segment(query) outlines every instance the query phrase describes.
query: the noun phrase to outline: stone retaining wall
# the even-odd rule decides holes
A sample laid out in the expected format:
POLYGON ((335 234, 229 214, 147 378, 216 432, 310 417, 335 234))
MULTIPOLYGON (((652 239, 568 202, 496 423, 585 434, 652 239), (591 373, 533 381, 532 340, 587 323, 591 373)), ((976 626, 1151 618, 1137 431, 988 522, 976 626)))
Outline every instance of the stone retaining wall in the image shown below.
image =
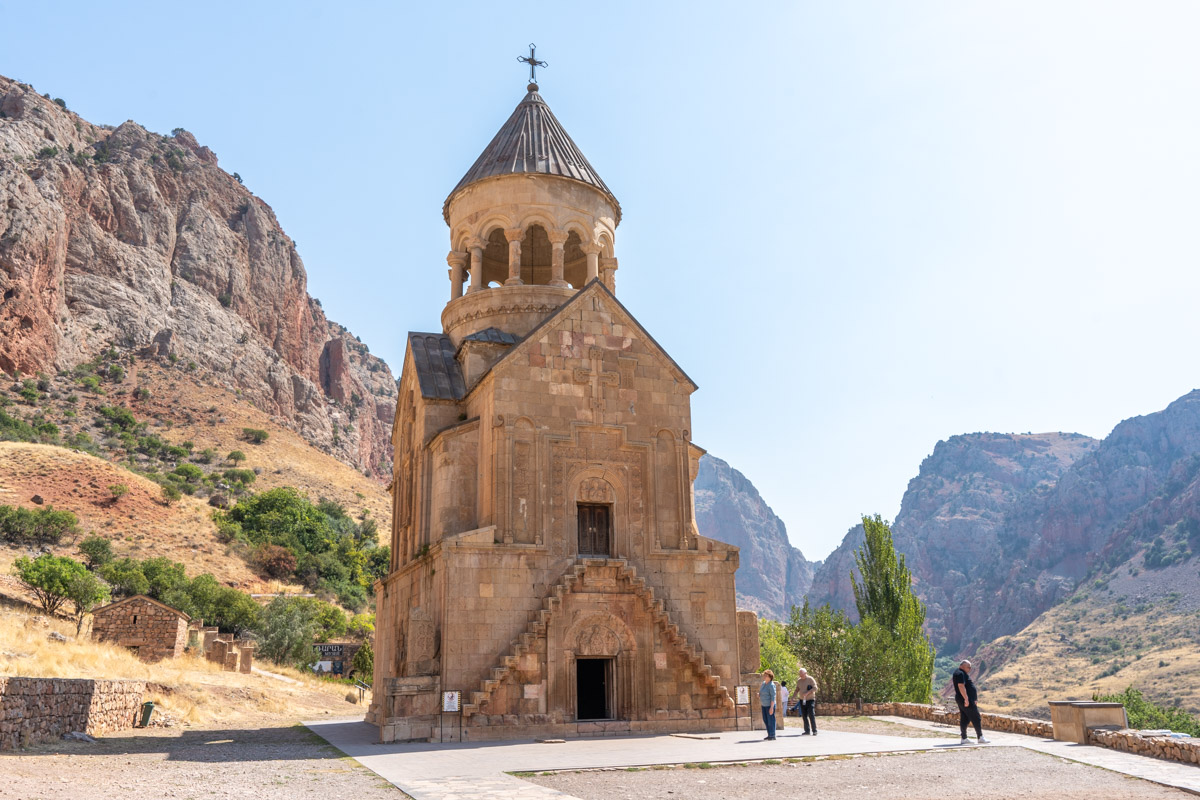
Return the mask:
MULTIPOLYGON (((936 706, 911 703, 864 703, 860 706, 854 703, 823 703, 818 700, 817 711, 819 715, 838 716, 865 715, 872 716, 897 716, 930 721, 957 727, 959 722, 958 711, 936 706)), ((1048 721, 998 714, 981 712, 982 728, 990 730, 1049 738, 1053 737, 1052 725, 1048 721)))
MULTIPOLYGON (((1145 735, 1133 730, 1090 729, 1087 743, 1122 751, 1186 763, 1200 764, 1200 740, 1145 735)), ((817 713, 823 716, 897 716, 930 721, 957 727, 959 719, 957 711, 935 706, 904 703, 823 703, 818 700, 817 713)), ((1047 721, 989 713, 980 713, 984 731, 1000 731, 1053 739, 1053 725, 1047 721)))
POLYGON ((146 690, 145 681, 31 678, 15 676, 0 678, 0 751, 58 739, 65 733, 79 731, 98 736, 133 727, 146 690))
POLYGON ((1200 742, 1195 739, 1178 739, 1167 736, 1148 736, 1132 730, 1115 730, 1093 729, 1088 732, 1089 743, 1131 753, 1194 764, 1200 764, 1200 742))

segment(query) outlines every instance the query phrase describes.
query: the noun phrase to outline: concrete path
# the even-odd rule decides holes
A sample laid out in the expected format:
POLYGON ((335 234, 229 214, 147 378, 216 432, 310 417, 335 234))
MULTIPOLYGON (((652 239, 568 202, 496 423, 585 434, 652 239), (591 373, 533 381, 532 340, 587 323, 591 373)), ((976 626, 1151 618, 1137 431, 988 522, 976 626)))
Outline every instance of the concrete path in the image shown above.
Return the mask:
MULTIPOLYGON (((996 744, 1018 746, 1139 778, 1200 795, 1200 767, 1194 765, 1123 752, 1103 747, 1084 745, 1015 734, 985 731, 984 736, 996 744)), ((932 722, 892 716, 882 716, 877 719, 923 729, 940 731, 955 730, 932 722)))
MULTIPOLYGON (((644 766, 698 762, 731 762, 776 758, 934 750, 961 747, 958 738, 946 739, 825 731, 817 737, 804 737, 792 729, 783 730, 775 742, 763 741, 761 731, 730 732, 703 739, 657 736, 574 739, 555 744, 539 744, 528 740, 502 743, 376 744, 377 729, 357 719, 306 721, 305 726, 417 800, 544 800, 549 797, 564 800, 571 796, 524 781, 504 773, 644 766)), ((1200 794, 1200 768, 1094 747, 1081 746, 1018 735, 984 732, 994 747, 1024 747, 1200 794)), ((897 717, 879 717, 887 721, 946 732, 945 726, 897 717)))

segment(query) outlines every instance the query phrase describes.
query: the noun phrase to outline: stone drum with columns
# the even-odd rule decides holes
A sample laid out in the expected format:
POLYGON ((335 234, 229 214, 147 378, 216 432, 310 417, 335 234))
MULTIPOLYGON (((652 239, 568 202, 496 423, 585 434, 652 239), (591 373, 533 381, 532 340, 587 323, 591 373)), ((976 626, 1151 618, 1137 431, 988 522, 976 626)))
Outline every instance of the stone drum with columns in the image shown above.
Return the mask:
POLYGON ((368 719, 380 727, 381 740, 477 740, 545 735, 572 736, 625 732, 725 730, 750 727, 750 706, 735 704, 735 687, 757 655, 741 654, 734 586, 738 549, 697 534, 692 484, 703 450, 691 442, 690 396, 697 386, 616 298, 615 232, 622 215, 617 201, 531 84, 523 100, 446 200, 443 213, 450 230, 450 297, 441 314, 442 333, 409 333, 393 432, 395 455, 390 573, 377 587, 375 689, 368 719), (461 711, 443 702, 445 692, 459 692, 461 711))

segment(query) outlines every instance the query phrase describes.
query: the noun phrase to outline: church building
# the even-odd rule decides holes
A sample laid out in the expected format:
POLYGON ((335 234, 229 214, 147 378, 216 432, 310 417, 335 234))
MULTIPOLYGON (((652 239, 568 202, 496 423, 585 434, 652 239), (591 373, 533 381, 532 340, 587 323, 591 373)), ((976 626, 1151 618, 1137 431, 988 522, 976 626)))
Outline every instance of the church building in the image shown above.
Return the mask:
POLYGON ((751 727, 751 704, 738 704, 736 686, 753 682, 759 663, 755 614, 736 611, 734 581, 738 549, 697 534, 692 486, 703 450, 692 442, 690 396, 698 387, 617 298, 616 230, 622 218, 618 201, 530 83, 527 94, 446 200, 442 212, 450 230, 449 297, 441 313, 441 333, 409 332, 393 429, 394 463, 390 574, 377 585, 375 685, 368 721, 379 725, 381 741, 466 741, 537 736, 579 736, 626 732, 717 731, 751 727))

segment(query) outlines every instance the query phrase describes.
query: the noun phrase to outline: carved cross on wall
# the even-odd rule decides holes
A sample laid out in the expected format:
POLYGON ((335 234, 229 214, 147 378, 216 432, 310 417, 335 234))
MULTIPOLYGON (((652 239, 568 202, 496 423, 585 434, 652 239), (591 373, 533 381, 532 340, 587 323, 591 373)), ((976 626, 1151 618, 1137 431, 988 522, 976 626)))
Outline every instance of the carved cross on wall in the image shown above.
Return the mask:
POLYGON ((595 411, 603 412, 605 409, 602 385, 620 386, 620 373, 615 371, 603 371, 603 349, 593 346, 589 351, 589 358, 591 362, 591 369, 583 368, 575 368, 573 372, 573 380, 578 383, 591 383, 592 389, 591 408, 595 411))

